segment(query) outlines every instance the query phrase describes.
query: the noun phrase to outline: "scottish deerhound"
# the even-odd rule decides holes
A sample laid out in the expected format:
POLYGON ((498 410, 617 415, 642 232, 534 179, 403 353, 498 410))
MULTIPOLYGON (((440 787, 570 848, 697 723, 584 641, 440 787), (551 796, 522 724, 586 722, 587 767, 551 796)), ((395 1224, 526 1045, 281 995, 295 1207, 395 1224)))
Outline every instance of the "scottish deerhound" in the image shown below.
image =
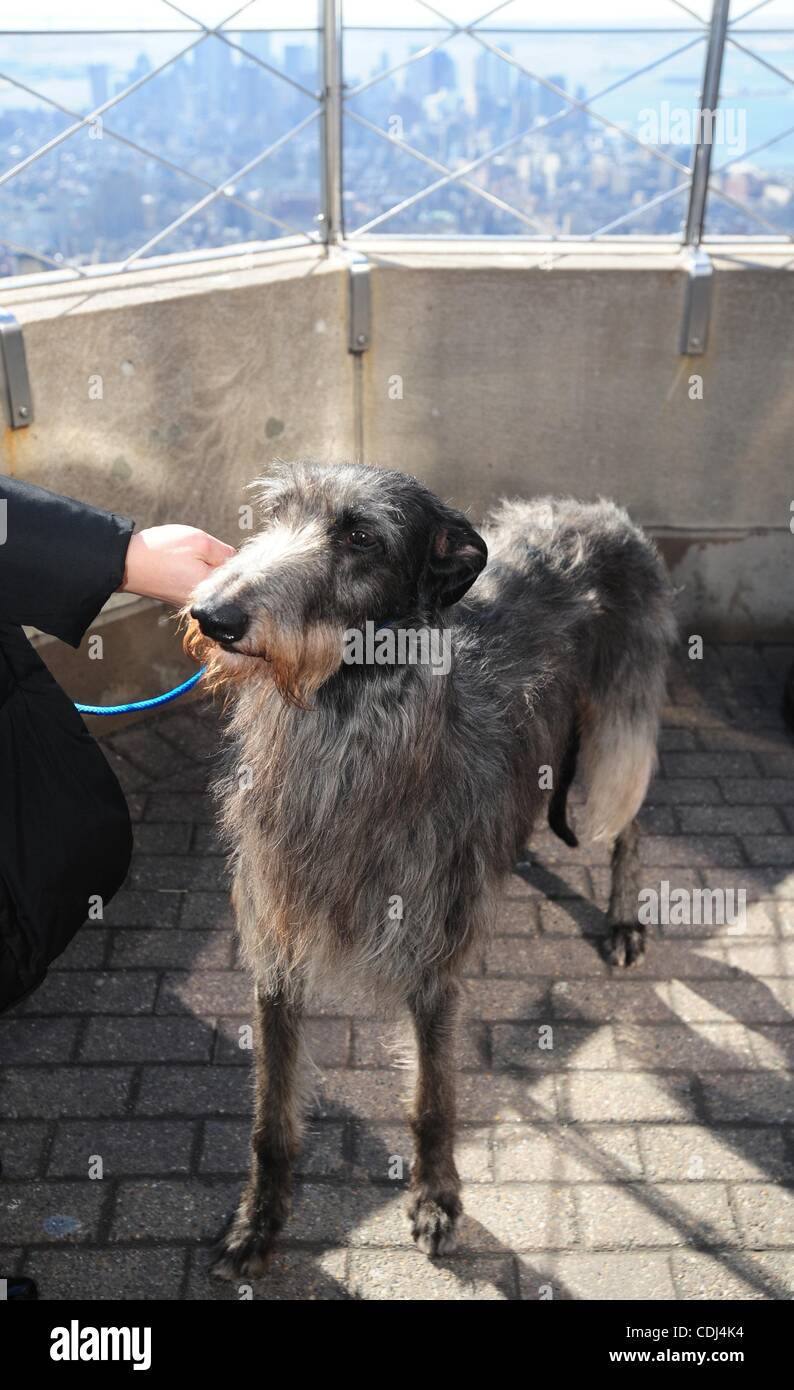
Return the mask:
POLYGON ((215 1272, 228 1277, 257 1274, 287 1214, 301 1123, 298 1078, 303 1003, 314 980, 341 977, 411 1011, 418 1047, 410 1217, 415 1241, 431 1256, 450 1249, 461 1210, 460 1183, 453 1156, 455 1023, 463 959, 489 928, 500 885, 521 851, 544 804, 556 833, 575 845, 565 798, 579 754, 588 791, 579 833, 613 843, 609 954, 614 965, 628 965, 643 952, 643 928, 638 924, 636 817, 653 769, 666 662, 674 633, 669 582, 653 546, 616 505, 552 500, 504 502, 481 534, 413 477, 373 467, 282 464, 258 486, 263 528, 196 590, 187 641, 227 696, 226 764, 217 788, 232 864, 239 936, 256 983, 256 1085, 250 1180, 216 1254, 215 1272), (449 664, 433 661, 420 639, 435 631, 449 640, 449 664), (414 651, 401 661, 388 643, 400 632, 413 633, 414 651), (377 638, 372 660, 354 639, 368 629, 377 638))

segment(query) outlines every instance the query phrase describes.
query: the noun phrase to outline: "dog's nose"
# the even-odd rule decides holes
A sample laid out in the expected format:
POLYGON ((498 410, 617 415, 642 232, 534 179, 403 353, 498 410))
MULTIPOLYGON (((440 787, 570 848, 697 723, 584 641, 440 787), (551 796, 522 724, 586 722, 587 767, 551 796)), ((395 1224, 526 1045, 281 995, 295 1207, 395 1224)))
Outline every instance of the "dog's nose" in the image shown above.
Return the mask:
POLYGON ((203 634, 212 640, 227 643, 238 642, 243 636, 249 627, 249 617, 239 605, 231 603, 215 606, 196 606, 191 609, 191 617, 197 621, 203 634))

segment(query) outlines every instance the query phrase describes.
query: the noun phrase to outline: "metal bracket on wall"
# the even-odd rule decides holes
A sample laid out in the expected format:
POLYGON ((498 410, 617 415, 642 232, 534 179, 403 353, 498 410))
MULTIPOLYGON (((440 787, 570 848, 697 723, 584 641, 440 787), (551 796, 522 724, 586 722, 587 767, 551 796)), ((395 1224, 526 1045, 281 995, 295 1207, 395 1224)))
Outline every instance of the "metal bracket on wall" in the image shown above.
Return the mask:
POLYGON ((711 310, 713 279, 713 266, 708 253, 701 248, 690 248, 687 253, 687 279, 685 289, 685 299, 679 351, 683 355, 699 355, 704 353, 707 347, 711 310))
POLYGON ((22 327, 12 313, 0 309, 0 353, 7 397, 10 427, 16 429, 27 427, 33 419, 33 409, 22 327))
POLYGON ((361 354, 371 346, 371 285, 370 280, 371 262, 361 253, 355 253, 350 256, 349 263, 348 349, 352 353, 361 354))

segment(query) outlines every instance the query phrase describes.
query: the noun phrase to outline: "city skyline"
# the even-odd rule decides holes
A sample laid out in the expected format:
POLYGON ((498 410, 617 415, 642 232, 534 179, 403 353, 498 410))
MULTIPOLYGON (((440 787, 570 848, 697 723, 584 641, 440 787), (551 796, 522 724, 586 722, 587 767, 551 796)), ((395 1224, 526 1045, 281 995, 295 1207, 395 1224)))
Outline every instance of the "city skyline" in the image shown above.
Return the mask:
MULTIPOLYGON (((705 45, 700 34, 592 35, 583 42, 571 35, 488 32, 505 57, 460 33, 417 58, 430 44, 426 33, 353 29, 345 35, 344 206, 348 231, 374 222, 378 230, 400 233, 590 235, 603 229, 614 233, 675 236, 685 213, 686 192, 676 192, 692 159, 686 123, 698 104, 705 45), (423 199, 415 196, 437 179, 433 163, 453 170, 476 163, 466 186, 449 182, 423 199), (424 163, 375 132, 387 132, 425 157, 424 163), (395 216, 383 215, 405 199, 416 200, 395 216), (591 113, 573 107, 566 97, 589 102, 591 113), (382 73, 413 58, 389 77, 382 73)), ((50 264, 122 261, 154 240, 153 254, 238 244, 296 232, 319 237, 322 227, 318 34, 307 28, 278 32, 229 30, 234 46, 209 36, 184 53, 186 34, 103 36, 86 51, 86 37, 63 38, 57 59, 47 35, 6 40, 0 96, 0 176, 68 129, 76 117, 83 117, 139 81, 143 85, 0 186, 0 270, 7 275, 50 264), (189 219, 190 207, 227 180, 227 191, 189 219), (260 166, 259 157, 297 126, 300 130, 260 166)), ((736 50, 726 55, 722 103, 726 120, 714 149, 715 183, 748 207, 747 215, 715 196, 710 199, 707 231, 742 234, 762 231, 767 221, 794 232, 794 140, 771 138, 794 124, 794 87, 771 77, 757 62, 736 50)), ((784 59, 794 73, 794 34, 784 59)))

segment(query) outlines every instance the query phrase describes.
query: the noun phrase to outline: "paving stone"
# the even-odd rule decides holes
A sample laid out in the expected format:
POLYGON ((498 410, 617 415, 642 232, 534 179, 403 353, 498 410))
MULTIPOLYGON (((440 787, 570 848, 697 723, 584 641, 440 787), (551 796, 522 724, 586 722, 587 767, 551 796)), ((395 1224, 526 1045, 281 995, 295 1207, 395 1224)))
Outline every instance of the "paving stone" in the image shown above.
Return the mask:
POLYGON ((181 895, 154 891, 134 891, 124 887, 104 909, 104 921, 111 926, 148 927, 169 927, 175 925, 181 904, 181 895))
POLYGON ((191 891, 185 898, 179 925, 184 928, 210 928, 218 930, 227 930, 233 926, 234 916, 228 892, 191 891))
POLYGON ((103 1207, 111 1200, 110 1186, 98 1180, 77 1182, 45 1182, 39 1181, 3 1182, 0 1192, 0 1226, 5 1241, 22 1243, 56 1243, 95 1240, 103 1207))
POLYGON ((780 1071, 761 1071, 757 1069, 752 1075, 726 1073, 722 1075, 710 1075, 702 1080, 702 1089, 706 1112, 710 1119, 721 1122, 746 1121, 777 1125, 794 1122, 794 1072, 780 1071))
POLYGON ((69 971, 49 974, 41 986, 20 1007, 25 1014, 67 1015, 72 1014, 148 1014, 152 1011, 157 985, 157 977, 153 972, 133 971, 127 973, 108 971, 69 971))
POLYGON ((170 822, 183 821, 191 823, 214 822, 216 813, 211 800, 206 794, 199 792, 171 791, 158 791, 151 792, 147 799, 145 815, 146 821, 161 822, 170 822))
POLYGON ((691 1079, 676 1074, 658 1075, 633 1072, 613 1072, 566 1073, 558 1078, 558 1090, 563 1117, 571 1120, 589 1123, 608 1120, 625 1122, 694 1119, 694 1097, 691 1079))
POLYGON ((794 1253, 763 1254, 747 1251, 739 1252, 730 1250, 717 1253, 673 1251, 670 1260, 677 1298, 681 1300, 789 1300, 794 1286, 794 1253))
POLYGON ((100 969, 105 965, 110 934, 109 929, 83 926, 76 934, 63 952, 52 962, 50 969, 55 971, 100 969))
POLYGON ((672 981, 670 987, 671 1008, 678 1018, 688 1023, 715 1022, 730 1019, 747 1023, 785 1021, 791 1003, 791 982, 772 979, 762 981, 746 978, 696 982, 672 981))
POLYGON ((723 806, 693 806, 680 808, 679 815, 682 830, 686 834, 719 834, 758 835, 766 832, 774 834, 782 832, 785 828, 780 813, 771 805, 727 805, 723 806))
POLYGON ((735 942, 728 939, 725 949, 727 961, 732 969, 744 975, 752 975, 758 977, 783 977, 792 975, 791 966, 793 962, 794 943, 779 943, 775 941, 751 942, 735 942))
POLYGON ((192 837, 192 825, 188 822, 162 823, 153 823, 145 822, 134 826, 134 847, 138 854, 157 854, 178 855, 189 851, 192 837))
POLYGON ((4 1066, 51 1062, 60 1063, 69 1061, 74 1053, 80 1020, 69 1018, 26 1018, 0 1019, 0 1057, 4 1066))
POLYGON ((110 1122, 104 1120, 78 1121, 66 1120, 58 1125, 48 1167, 48 1176, 88 1176, 90 1159, 101 1156, 105 1179, 140 1174, 185 1173, 190 1171, 192 1155, 196 1140, 196 1126, 188 1122, 168 1120, 149 1121, 116 1119, 110 1122))
POLYGON ((573 1187, 584 1246, 604 1249, 618 1248, 704 1245, 734 1245, 738 1240, 725 1186, 712 1182, 676 1183, 604 1185, 584 1184, 573 1187))
POLYGON ((133 793, 148 789, 150 781, 148 774, 140 768, 135 766, 106 743, 100 746, 105 757, 121 786, 125 794, 133 793))
POLYGON ((255 1301, 338 1301, 360 1296, 350 1293, 347 1275, 349 1252, 345 1249, 321 1249, 305 1250, 276 1248, 269 1258, 267 1271, 262 1278, 252 1281, 241 1281, 237 1284, 215 1278, 209 1272, 209 1256, 206 1250, 196 1250, 192 1256, 186 1296, 188 1300, 235 1301, 251 1299, 255 1301))
POLYGON ((636 1134, 631 1127, 614 1125, 544 1125, 497 1126, 492 1133, 495 1182, 550 1182, 635 1181, 645 1175, 636 1134))
POLYGON ((198 762, 209 762, 216 755, 219 742, 218 730, 207 728, 207 722, 199 719, 191 711, 180 708, 178 712, 164 714, 163 718, 158 721, 158 732, 161 738, 178 750, 183 756, 198 762))
POLYGON ((779 869, 750 866, 739 868, 721 865, 713 864, 702 869, 702 883, 704 887, 726 889, 733 888, 746 890, 748 903, 758 899, 776 899, 786 901, 794 900, 794 874, 787 874, 779 869))
POLYGON ((94 1067, 73 1065, 66 1067, 50 1066, 44 1069, 17 1067, 6 1067, 0 1074, 0 1112, 6 1117, 45 1117, 49 1119, 62 1115, 110 1115, 123 1113, 127 1105, 133 1074, 130 1067, 94 1067))
POLYGON ((649 788, 648 799, 655 806, 669 805, 674 806, 720 804, 723 798, 717 781, 712 778, 699 776, 690 777, 676 776, 669 779, 656 779, 649 788))
POLYGON ((600 975, 607 976, 609 968, 595 944, 581 940, 528 939, 515 937, 495 937, 489 944, 486 955, 486 970, 488 975, 536 979, 542 977, 561 979, 591 978, 600 975))
POLYGON ((722 1181, 731 1182, 788 1177, 794 1172, 794 1161, 787 1151, 780 1129, 677 1124, 639 1125, 637 1133, 647 1175, 650 1181, 722 1181))
POLYGON ((602 1070, 617 1064, 617 1051, 610 1026, 578 1027, 564 1024, 548 1023, 535 1026, 526 1023, 494 1025, 492 1031, 493 1065, 495 1069, 519 1069, 550 1072, 569 1069, 586 1070, 602 1070))
POLYGON ((187 1012, 199 1015, 245 1013, 249 1011, 253 997, 253 987, 250 975, 245 971, 200 969, 188 972, 169 972, 162 979, 157 1001, 157 1013, 164 1014, 187 1012))
POLYGON ((396 1300, 497 1301, 514 1299, 518 1296, 514 1259, 508 1255, 495 1256, 455 1257, 431 1261, 419 1251, 391 1252, 387 1255, 354 1250, 350 1257, 350 1290, 353 1297, 369 1300, 392 1301, 396 1300))
POLYGON ((688 778, 756 777, 758 770, 752 756, 743 752, 732 753, 726 752, 675 752, 661 755, 661 764, 665 776, 671 778, 683 777, 688 778))
POLYGON ((552 1006, 555 1017, 571 1021, 588 1022, 607 1022, 623 1020, 640 1020, 644 1022, 664 1021, 670 1017, 670 985, 665 982, 639 981, 629 978, 612 978, 602 981, 579 981, 555 983, 552 988, 552 1006))
MULTIPOLYGON (((533 936, 539 931, 538 903, 528 898, 516 898, 504 896, 498 905, 494 930, 496 934, 533 936)), ((505 892, 510 893, 512 886, 512 877, 505 892)))
POLYGON ((180 969, 207 969, 228 967, 232 962, 232 942, 229 935, 215 931, 176 929, 142 931, 136 928, 116 930, 113 935, 110 967, 119 969, 144 967, 167 970, 180 969))
POLYGON ((468 982, 464 996, 464 1009, 467 1016, 489 1021, 520 1019, 540 1019, 547 1022, 551 1014, 551 985, 549 981, 539 982, 481 979, 474 982, 468 982))
POLYGON ((606 928, 606 922, 604 914, 595 902, 581 899, 573 899, 560 902, 541 902, 539 906, 539 919, 540 929, 544 936, 602 936, 606 928))
POLYGON ((788 778, 771 776, 762 778, 730 778, 721 780, 720 785, 724 797, 729 806, 746 804, 766 806, 777 805, 794 806, 794 777, 788 778))
POLYGON ((218 831, 213 824, 195 824, 192 828, 190 847, 192 853, 202 855, 225 855, 226 850, 220 839, 218 831))
POLYGON ((461 1221, 459 1244, 461 1252, 480 1250, 539 1250, 568 1248, 577 1242, 573 1187, 537 1182, 529 1184, 466 1185, 463 1192, 464 1214, 461 1221))
POLYGON ((792 1231, 794 1227, 794 1189, 774 1184, 754 1185, 736 1184, 732 1189, 732 1198, 739 1228, 744 1240, 749 1247, 762 1249, 779 1246, 790 1247, 792 1243, 792 1231))
POLYGON ((553 869, 537 861, 526 861, 519 865, 516 872, 509 880, 507 893, 511 897, 518 896, 522 889, 526 896, 542 900, 587 897, 589 890, 589 880, 587 871, 584 867, 569 863, 557 863, 553 869), (515 880, 520 879, 520 886, 515 880))
POLYGON ((304 1182, 296 1184, 292 1217, 284 1233, 285 1238, 298 1242, 329 1243, 337 1245, 413 1248, 408 1218, 405 1192, 367 1184, 323 1184, 304 1182))
POLYGON ((30 1121, 2 1121, 0 1123, 0 1160, 2 1176, 7 1179, 20 1178, 26 1179, 41 1175, 45 1145, 51 1126, 42 1120, 30 1121))
POLYGON ((141 1250, 122 1248, 118 1249, 70 1248, 32 1251, 26 1259, 24 1273, 37 1281, 41 1298, 49 1301, 68 1300, 101 1301, 173 1300, 179 1298, 187 1255, 186 1249, 173 1246, 156 1246, 141 1250))
POLYGON ((641 864, 648 866, 663 866, 670 869, 679 866, 704 866, 719 862, 728 865, 740 865, 744 862, 741 848, 735 837, 726 835, 672 836, 649 835, 640 840, 639 853, 641 864))
POLYGON ((137 889, 156 890, 222 890, 228 886, 228 875, 225 862, 216 856, 203 858, 187 855, 143 855, 134 857, 129 878, 130 887, 137 889))
POLYGON ((752 1070, 758 1065, 749 1031, 743 1025, 732 1023, 700 1023, 696 1029, 672 1022, 658 1026, 617 1022, 614 1029, 621 1068, 644 1071, 685 1071, 692 1072, 723 1071, 729 1068, 752 1070))
POLYGON ((142 770, 155 781, 184 769, 186 758, 177 748, 160 736, 158 721, 145 721, 113 737, 110 741, 114 751, 142 770))
POLYGON ((760 1025, 753 1028, 749 1034, 754 1056, 759 1067, 765 1070, 777 1069, 794 1072, 794 1021, 790 1024, 760 1025))
POLYGON ((520 1262, 521 1297, 526 1300, 580 1300, 584 1301, 673 1300, 676 1296, 671 1274, 669 1254, 648 1251, 624 1252, 612 1251, 596 1253, 561 1253, 530 1258, 524 1256, 520 1262))
POLYGON ((226 1216, 233 1208, 239 1195, 236 1185, 221 1180, 213 1181, 193 1177, 188 1180, 170 1179, 123 1182, 118 1185, 110 1239, 130 1241, 154 1240, 169 1242, 208 1240, 215 1238, 222 1227, 226 1216))
POLYGON ((202 1118, 207 1115, 221 1115, 228 1114, 249 1116, 251 1112, 251 1095, 248 1074, 241 1068, 161 1065, 145 1067, 135 1110, 142 1115, 182 1115, 202 1118))
POLYGON ((790 868, 794 865, 794 835, 786 834, 772 836, 749 834, 743 834, 742 843, 750 862, 755 865, 784 865, 790 868))
POLYGON ((163 1018, 127 1019, 97 1018, 90 1020, 80 1047, 80 1060, 85 1061, 209 1061, 213 1039, 212 1030, 196 1019, 167 1019, 163 1018))
POLYGON ((146 792, 128 792, 125 797, 130 815, 130 820, 134 825, 142 819, 145 811, 147 796, 146 792))

